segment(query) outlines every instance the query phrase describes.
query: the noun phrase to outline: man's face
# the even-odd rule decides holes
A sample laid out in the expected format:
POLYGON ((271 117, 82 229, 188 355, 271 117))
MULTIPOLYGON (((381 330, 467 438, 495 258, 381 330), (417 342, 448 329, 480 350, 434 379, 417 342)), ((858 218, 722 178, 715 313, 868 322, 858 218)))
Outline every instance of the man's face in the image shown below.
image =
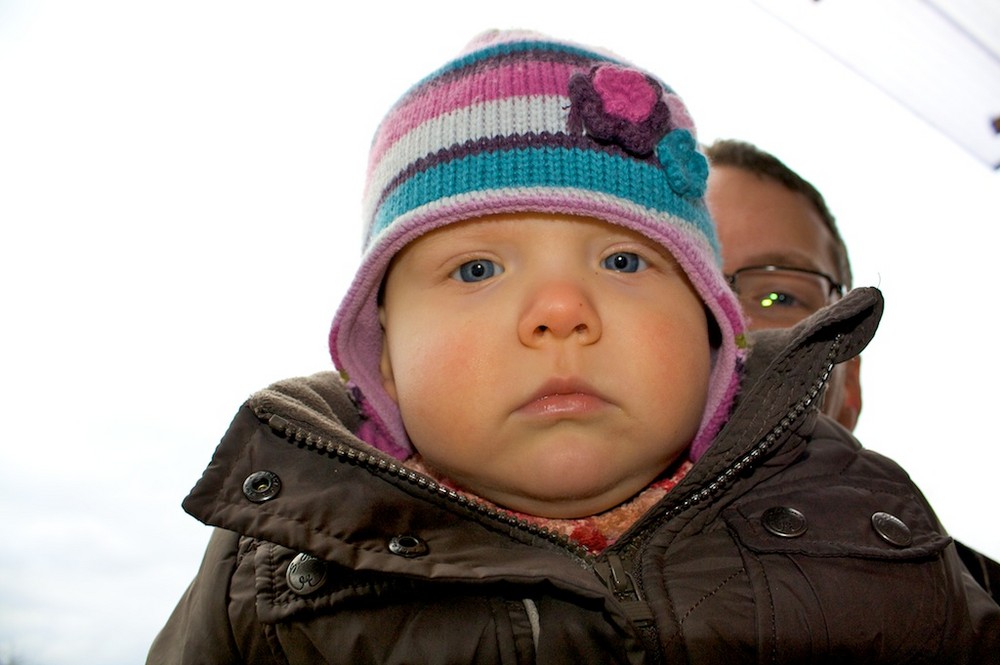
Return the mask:
MULTIPOLYGON (((837 278, 838 268, 834 253, 835 241, 818 212, 803 194, 792 191, 776 181, 737 167, 721 166, 712 168, 705 200, 716 223, 722 251, 724 271, 728 276, 741 268, 769 265, 813 270, 837 278)), ((823 410, 849 429, 854 429, 861 406, 858 358, 837 367, 831 378, 823 410)), ((755 321, 753 311, 747 311, 748 326, 751 330, 775 326, 759 318, 755 321)))
POLYGON ((386 391, 397 401, 408 435, 425 462, 466 489, 513 510, 548 517, 578 517, 608 510, 641 490, 684 452, 698 430, 706 403, 711 363, 706 312, 684 273, 665 249, 632 232, 595 219, 554 215, 522 214, 494 216, 444 227, 411 242, 395 259, 388 274, 380 315, 384 329, 382 372, 386 391))

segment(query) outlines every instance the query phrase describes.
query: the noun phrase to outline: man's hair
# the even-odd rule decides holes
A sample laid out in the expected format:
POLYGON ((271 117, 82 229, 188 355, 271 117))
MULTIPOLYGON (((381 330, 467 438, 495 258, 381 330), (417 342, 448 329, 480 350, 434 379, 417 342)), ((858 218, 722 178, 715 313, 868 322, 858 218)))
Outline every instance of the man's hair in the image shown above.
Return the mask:
POLYGON ((712 166, 728 166, 742 169, 762 177, 769 178, 781 184, 791 191, 803 194, 813 206, 834 239, 834 257, 839 274, 835 276, 848 290, 852 285, 852 274, 847 249, 838 229, 835 220, 820 192, 811 184, 773 155, 758 148, 754 145, 743 141, 725 139, 716 141, 704 150, 712 166))

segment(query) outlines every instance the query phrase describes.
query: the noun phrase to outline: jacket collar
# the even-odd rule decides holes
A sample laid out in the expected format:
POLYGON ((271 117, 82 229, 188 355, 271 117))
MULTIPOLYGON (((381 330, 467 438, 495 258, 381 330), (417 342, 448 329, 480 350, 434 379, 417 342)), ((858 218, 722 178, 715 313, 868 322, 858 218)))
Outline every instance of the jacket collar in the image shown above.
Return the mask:
POLYGON ((759 449, 758 457, 772 452, 776 443, 798 418, 817 411, 819 399, 834 366, 859 354, 873 338, 882 315, 884 302, 880 291, 869 286, 852 290, 840 302, 821 310, 792 328, 756 331, 748 334, 747 341, 749 348, 742 387, 731 416, 691 475, 689 483, 703 483, 759 449))

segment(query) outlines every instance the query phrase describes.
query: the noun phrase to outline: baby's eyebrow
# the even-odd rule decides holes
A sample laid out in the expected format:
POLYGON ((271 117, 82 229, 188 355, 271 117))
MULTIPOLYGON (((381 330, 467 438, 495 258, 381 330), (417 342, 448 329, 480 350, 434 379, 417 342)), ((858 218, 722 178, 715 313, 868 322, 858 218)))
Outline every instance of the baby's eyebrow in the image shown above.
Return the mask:
POLYGON ((635 238, 629 237, 630 241, 641 245, 647 248, 673 263, 677 263, 676 257, 665 247, 646 238, 635 238))

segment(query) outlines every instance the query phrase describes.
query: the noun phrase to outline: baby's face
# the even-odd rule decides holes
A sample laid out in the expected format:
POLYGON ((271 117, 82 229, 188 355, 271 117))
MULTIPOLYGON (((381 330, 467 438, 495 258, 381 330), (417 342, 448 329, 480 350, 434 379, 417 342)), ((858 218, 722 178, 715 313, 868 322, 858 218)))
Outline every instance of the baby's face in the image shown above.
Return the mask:
POLYGON ((395 258, 386 280, 381 318, 385 333, 381 367, 385 388, 398 403, 408 435, 425 462, 465 489, 513 510, 546 517, 580 517, 609 509, 637 493, 683 453, 697 431, 705 407, 710 371, 708 328, 703 304, 670 254, 639 234, 595 219, 557 215, 515 214, 494 216, 444 227, 413 241, 395 258))

